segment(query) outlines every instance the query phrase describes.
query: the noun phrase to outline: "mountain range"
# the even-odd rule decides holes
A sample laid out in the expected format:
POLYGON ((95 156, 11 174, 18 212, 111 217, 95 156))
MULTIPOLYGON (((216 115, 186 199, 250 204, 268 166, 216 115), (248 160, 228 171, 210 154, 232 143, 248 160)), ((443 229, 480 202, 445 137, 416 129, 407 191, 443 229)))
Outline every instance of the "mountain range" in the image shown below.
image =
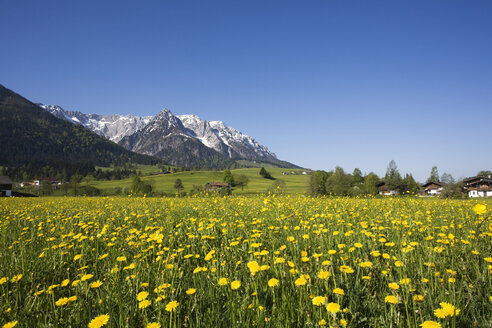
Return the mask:
POLYGON ((262 163, 280 167, 298 167, 290 163, 277 159, 276 155, 260 144, 254 139, 227 125, 221 121, 206 121, 195 115, 174 115, 169 109, 164 109, 155 116, 111 115, 87 114, 77 111, 68 111, 59 106, 38 104, 43 109, 56 117, 74 124, 83 126, 91 131, 119 144, 127 149, 137 153, 154 156, 170 164, 180 166, 222 168, 237 164, 239 160, 257 164, 262 163))

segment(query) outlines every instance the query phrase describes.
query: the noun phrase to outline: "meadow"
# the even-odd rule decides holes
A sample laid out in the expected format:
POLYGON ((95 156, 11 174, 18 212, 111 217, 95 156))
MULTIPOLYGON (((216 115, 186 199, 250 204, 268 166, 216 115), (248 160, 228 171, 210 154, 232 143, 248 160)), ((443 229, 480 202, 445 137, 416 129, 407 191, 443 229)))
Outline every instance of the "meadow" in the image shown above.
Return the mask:
POLYGON ((0 327, 147 327, 436 327, 490 327, 492 323, 492 238, 491 203, 482 201, 405 198, 319 198, 269 195, 252 197, 152 198, 117 197, 85 198, 54 197, 30 199, 0 199, 0 327))
MULTIPOLYGON (((300 173, 304 170, 295 169, 275 168, 267 168, 267 170, 276 180, 266 179, 259 175, 260 168, 231 169, 232 174, 236 177, 240 175, 248 176, 249 182, 245 188, 235 187, 232 193, 236 195, 255 195, 259 193, 265 193, 272 185, 274 181, 281 181, 284 183, 283 192, 289 194, 302 193, 306 192, 309 178, 309 175, 304 175, 300 173), (296 172, 297 174, 282 175, 282 172, 296 172)), ((150 175, 155 172, 156 166, 139 166, 138 170, 147 175, 142 177, 142 180, 151 183, 155 192, 164 192, 171 195, 175 194, 174 183, 176 179, 182 180, 184 188, 183 191, 188 192, 196 185, 203 186, 207 183, 212 182, 223 182, 224 171, 186 171, 169 174, 159 175, 150 175)), ((114 194, 115 188, 124 188, 131 189, 131 178, 126 179, 109 181, 90 181, 88 185, 101 189, 105 194, 110 195, 114 194)), ((61 190, 57 193, 61 195, 61 190)), ((86 184, 83 181, 82 185, 86 184)))

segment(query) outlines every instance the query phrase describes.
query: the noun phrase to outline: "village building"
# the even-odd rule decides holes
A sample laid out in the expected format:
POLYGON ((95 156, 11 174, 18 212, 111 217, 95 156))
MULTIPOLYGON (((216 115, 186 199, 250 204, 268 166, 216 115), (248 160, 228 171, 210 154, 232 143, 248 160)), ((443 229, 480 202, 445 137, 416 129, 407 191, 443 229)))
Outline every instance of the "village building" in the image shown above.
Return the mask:
POLYGON ((389 189, 385 182, 381 182, 376 185, 376 186, 378 189, 378 193, 379 195, 390 196, 396 195, 398 193, 394 190, 389 190, 389 189))
POLYGON ((431 196, 440 196, 443 188, 446 184, 442 182, 436 181, 430 181, 425 184, 421 186, 424 188, 424 194, 431 196))
POLYGON ((473 198, 478 197, 482 197, 486 198, 488 197, 492 197, 492 176, 485 177, 481 177, 477 176, 475 177, 468 178, 462 181, 466 184, 465 185, 464 189, 468 192, 468 196, 473 198))
POLYGON ((40 186, 44 183, 48 183, 52 185, 52 186, 56 186, 58 183, 58 179, 55 177, 35 177, 32 184, 36 186, 40 186))
POLYGON ((229 188, 229 190, 231 189, 231 185, 227 183, 221 182, 210 182, 206 184, 206 188, 210 191, 217 191, 223 188, 229 188))
POLYGON ((11 197, 12 195, 12 189, 13 181, 7 176, 0 176, 0 197, 11 197))

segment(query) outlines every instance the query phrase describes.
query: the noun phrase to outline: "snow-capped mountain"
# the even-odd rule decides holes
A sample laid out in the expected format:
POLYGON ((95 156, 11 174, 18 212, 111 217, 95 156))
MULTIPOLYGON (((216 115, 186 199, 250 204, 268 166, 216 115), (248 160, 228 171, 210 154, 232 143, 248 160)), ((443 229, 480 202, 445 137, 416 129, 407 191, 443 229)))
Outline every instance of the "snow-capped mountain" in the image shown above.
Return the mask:
POLYGON ((108 116, 96 114, 87 114, 76 111, 66 111, 61 106, 51 105, 37 104, 42 108, 46 110, 55 116, 75 124, 81 124, 90 130, 115 142, 119 142, 124 136, 132 134, 146 125, 150 122, 152 116, 115 115, 108 116))
POLYGON ((76 124, 80 124, 92 131, 122 145, 127 149, 139 153, 158 157, 170 164, 182 166, 193 166, 226 167, 232 164, 236 160, 244 160, 268 163, 279 166, 292 167, 290 163, 279 161, 274 153, 270 152, 267 147, 260 144, 254 139, 227 125, 221 121, 206 121, 195 115, 174 115, 169 109, 164 109, 155 116, 111 115, 86 114, 76 111, 67 111, 58 106, 54 106, 39 104, 39 106, 57 117, 76 124))

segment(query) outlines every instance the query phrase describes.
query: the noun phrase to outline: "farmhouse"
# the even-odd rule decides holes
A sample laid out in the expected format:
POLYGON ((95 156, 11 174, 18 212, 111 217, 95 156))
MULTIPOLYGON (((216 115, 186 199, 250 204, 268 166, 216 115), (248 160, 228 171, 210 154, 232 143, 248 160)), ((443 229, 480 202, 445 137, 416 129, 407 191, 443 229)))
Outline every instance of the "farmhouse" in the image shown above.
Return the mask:
POLYGON ((422 186, 424 189, 424 193, 431 196, 440 196, 443 188, 446 184, 442 182, 436 181, 430 181, 428 182, 422 186))
POLYGON ((33 181, 33 185, 38 186, 40 186, 43 182, 48 183, 54 186, 56 186, 57 183, 58 185, 58 179, 55 177, 35 177, 33 181))
POLYGON ((491 176, 485 177, 481 177, 477 176, 475 177, 468 178, 462 181, 466 184, 465 185, 464 189, 468 191, 468 197, 492 197, 492 180, 491 176))
POLYGON ((378 189, 378 194, 381 195, 388 196, 392 196, 397 194, 396 191, 392 190, 389 190, 389 189, 385 182, 381 182, 376 185, 376 186, 378 189))
POLYGON ((231 189, 231 187, 229 184, 221 182, 210 182, 206 184, 206 188, 210 191, 214 191, 219 190, 223 188, 227 188, 231 189))
POLYGON ((12 196, 12 187, 13 181, 7 176, 0 176, 0 197, 8 197, 12 196))

